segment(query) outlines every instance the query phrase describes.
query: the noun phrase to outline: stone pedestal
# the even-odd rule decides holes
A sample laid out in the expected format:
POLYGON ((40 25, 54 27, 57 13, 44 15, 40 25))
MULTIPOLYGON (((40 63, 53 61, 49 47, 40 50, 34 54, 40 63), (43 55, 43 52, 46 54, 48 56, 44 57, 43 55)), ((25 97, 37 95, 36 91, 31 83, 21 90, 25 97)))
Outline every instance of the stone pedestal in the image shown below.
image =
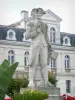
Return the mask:
POLYGON ((49 94, 49 95, 48 99, 45 100, 62 100, 62 97, 60 95, 60 88, 58 88, 51 86, 53 87, 31 87, 33 88, 29 87, 24 89, 21 89, 21 93, 23 93, 23 91, 31 89, 34 90, 38 90, 40 92, 45 92, 49 94))

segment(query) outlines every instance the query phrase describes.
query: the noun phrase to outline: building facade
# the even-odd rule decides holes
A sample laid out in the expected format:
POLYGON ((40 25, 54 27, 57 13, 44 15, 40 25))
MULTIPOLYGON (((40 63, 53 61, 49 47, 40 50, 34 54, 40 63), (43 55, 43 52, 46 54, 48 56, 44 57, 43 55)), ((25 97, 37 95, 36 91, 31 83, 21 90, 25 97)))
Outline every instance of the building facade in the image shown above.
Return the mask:
MULTIPOLYGON (((50 64, 49 62, 48 70, 53 72, 55 73, 56 71, 56 75, 58 80, 57 85, 60 89, 61 94, 67 94, 73 96, 75 96, 75 68, 74 64, 75 54, 75 35, 63 32, 60 32, 60 22, 62 21, 60 17, 59 17, 51 11, 50 10, 46 10, 44 15, 41 17, 42 21, 48 25, 48 34, 49 38, 52 43, 52 49, 58 53, 58 56, 56 60, 50 59, 50 64)), ((23 11, 25 10, 21 11, 21 20, 8 26, 4 26, 0 25, 0 62, 1 64, 4 59, 9 59, 9 63, 11 64, 17 61, 19 64, 14 75, 14 77, 23 75, 27 72, 28 74, 28 65, 27 67, 29 52, 30 42, 31 40, 26 41, 25 36, 27 24, 29 21, 33 21, 33 18, 29 17, 28 15, 28 11, 23 11)))

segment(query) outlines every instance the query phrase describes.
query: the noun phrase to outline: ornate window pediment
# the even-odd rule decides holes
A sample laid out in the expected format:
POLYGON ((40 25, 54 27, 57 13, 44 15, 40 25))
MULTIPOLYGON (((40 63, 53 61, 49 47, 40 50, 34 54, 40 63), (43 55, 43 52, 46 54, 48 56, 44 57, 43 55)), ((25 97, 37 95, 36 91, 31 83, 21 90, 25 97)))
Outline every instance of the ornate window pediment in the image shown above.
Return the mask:
POLYGON ((7 35, 6 39, 9 40, 16 40, 16 34, 14 30, 11 29, 7 31, 7 35))

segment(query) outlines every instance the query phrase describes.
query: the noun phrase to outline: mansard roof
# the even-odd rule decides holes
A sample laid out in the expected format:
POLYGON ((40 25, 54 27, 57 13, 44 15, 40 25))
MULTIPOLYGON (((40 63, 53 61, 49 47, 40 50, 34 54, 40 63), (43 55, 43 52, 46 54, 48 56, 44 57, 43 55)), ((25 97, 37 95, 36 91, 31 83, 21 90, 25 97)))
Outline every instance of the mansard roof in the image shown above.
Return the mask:
POLYGON ((72 34, 64 32, 60 32, 61 40, 61 46, 63 43, 63 38, 66 36, 70 38, 70 42, 72 47, 75 47, 75 34, 72 34))
MULTIPOLYGON (((16 34, 16 40, 13 41, 18 41, 22 42, 23 40, 23 38, 24 34, 22 34, 26 32, 27 31, 23 28, 21 28, 9 27, 4 25, 0 25, 0 40, 6 40, 7 34, 8 29, 9 30, 13 30, 16 34)), ((63 39, 66 35, 69 39, 70 37, 70 42, 72 47, 75 47, 75 34, 66 33, 64 32, 60 32, 60 41, 61 41, 60 45, 63 45, 63 39)))
POLYGON ((7 31, 11 29, 12 30, 16 33, 16 40, 18 41, 22 41, 23 38, 23 34, 26 30, 22 28, 9 27, 8 26, 0 25, 0 40, 6 40, 7 35, 7 31))

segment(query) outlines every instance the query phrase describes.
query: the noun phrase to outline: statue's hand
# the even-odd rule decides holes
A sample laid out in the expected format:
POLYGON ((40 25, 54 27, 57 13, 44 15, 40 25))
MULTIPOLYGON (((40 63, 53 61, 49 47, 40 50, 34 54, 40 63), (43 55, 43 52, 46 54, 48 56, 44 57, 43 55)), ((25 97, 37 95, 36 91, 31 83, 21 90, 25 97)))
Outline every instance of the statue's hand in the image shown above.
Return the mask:
POLYGON ((37 28, 37 32, 40 33, 41 33, 41 29, 39 28, 37 28))

